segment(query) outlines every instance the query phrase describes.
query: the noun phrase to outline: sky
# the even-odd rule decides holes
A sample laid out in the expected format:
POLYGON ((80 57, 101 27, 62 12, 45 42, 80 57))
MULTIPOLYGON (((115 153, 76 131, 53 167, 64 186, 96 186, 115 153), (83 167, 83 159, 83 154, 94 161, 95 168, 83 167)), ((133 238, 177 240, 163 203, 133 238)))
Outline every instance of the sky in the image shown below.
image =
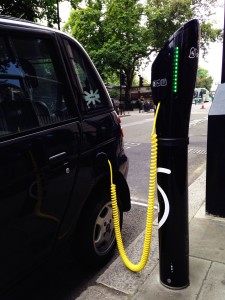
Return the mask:
MULTIPOLYGON (((213 80, 213 85, 212 90, 216 90, 217 85, 221 83, 221 79, 222 57, 222 43, 217 42, 215 43, 211 43, 209 48, 208 53, 204 59, 202 56, 202 54, 200 50, 199 62, 199 66, 200 66, 208 70, 210 76, 212 76, 214 81, 213 80)), ((214 7, 212 10, 213 14, 210 21, 214 24, 216 28, 223 28, 224 24, 224 6, 225 0, 218 0, 218 6, 214 7)), ((60 2, 60 16, 63 21, 60 26, 63 26, 64 22, 68 19, 70 11, 70 6, 69 2, 65 1, 66 2, 60 2)), ((143 72, 144 77, 148 77, 151 72, 151 63, 143 72)))
MULTIPOLYGON (((210 76, 212 76, 214 80, 212 90, 216 89, 217 85, 221 83, 222 60, 222 48, 223 46, 221 42, 214 42, 216 43, 211 43, 209 49, 208 54, 205 59, 202 58, 201 51, 200 53, 199 62, 199 66, 200 66, 208 70, 210 76)), ((219 0, 218 2, 219 4, 217 8, 216 6, 213 10, 215 14, 212 17, 212 23, 216 25, 214 26, 218 28, 223 28, 224 24, 224 0, 219 0)))

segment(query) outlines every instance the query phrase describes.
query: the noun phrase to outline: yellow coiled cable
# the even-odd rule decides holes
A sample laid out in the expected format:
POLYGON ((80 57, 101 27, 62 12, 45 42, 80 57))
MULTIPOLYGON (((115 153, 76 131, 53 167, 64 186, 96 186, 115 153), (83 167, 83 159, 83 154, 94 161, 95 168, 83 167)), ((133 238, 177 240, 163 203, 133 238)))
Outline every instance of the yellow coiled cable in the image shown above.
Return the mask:
POLYGON ((111 184, 111 192, 112 210, 114 223, 114 227, 117 244, 118 249, 121 257, 124 263, 127 268, 134 272, 138 272, 142 270, 145 266, 148 260, 150 249, 152 232, 154 213, 154 203, 156 186, 157 168, 157 136, 155 132, 156 125, 156 121, 160 104, 160 102, 157 107, 154 119, 152 132, 151 135, 152 146, 151 149, 150 174, 149 183, 148 204, 146 224, 146 228, 143 249, 141 259, 138 264, 133 264, 129 259, 126 254, 123 243, 120 228, 120 221, 117 203, 116 186, 113 182, 113 175, 111 162, 108 160, 110 170, 111 184))

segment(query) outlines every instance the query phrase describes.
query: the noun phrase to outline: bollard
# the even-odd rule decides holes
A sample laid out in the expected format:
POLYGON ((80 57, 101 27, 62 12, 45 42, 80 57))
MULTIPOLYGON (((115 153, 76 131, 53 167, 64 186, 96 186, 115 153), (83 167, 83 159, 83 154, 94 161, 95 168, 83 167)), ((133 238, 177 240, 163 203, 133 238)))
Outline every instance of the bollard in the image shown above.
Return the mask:
POLYGON ((199 42, 199 22, 196 20, 191 20, 174 33, 166 43, 159 53, 152 65, 152 95, 155 104, 161 103, 156 126, 156 130, 158 137, 158 175, 157 179, 158 183, 159 219, 159 251, 160 281, 165 286, 174 289, 181 289, 189 286, 189 243, 188 220, 188 182, 187 178, 188 146, 188 136, 190 115, 197 71, 198 64, 199 42))
POLYGON ((205 109, 204 104, 204 99, 202 97, 202 105, 201 109, 205 109))

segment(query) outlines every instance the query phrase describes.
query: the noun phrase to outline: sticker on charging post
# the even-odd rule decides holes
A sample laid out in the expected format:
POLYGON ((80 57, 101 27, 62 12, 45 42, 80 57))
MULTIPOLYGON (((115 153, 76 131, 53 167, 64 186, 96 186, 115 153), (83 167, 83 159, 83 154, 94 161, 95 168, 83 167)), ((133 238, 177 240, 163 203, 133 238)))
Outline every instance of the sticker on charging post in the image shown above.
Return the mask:
MULTIPOLYGON (((158 228, 162 227, 162 226, 166 221, 169 215, 170 207, 168 198, 166 194, 162 188, 157 184, 157 187, 163 199, 164 203, 164 213, 162 217, 159 222, 158 227, 158 228)), ((160 173, 169 174, 167 175, 171 174, 171 170, 164 168, 157 168, 157 172, 160 173)))

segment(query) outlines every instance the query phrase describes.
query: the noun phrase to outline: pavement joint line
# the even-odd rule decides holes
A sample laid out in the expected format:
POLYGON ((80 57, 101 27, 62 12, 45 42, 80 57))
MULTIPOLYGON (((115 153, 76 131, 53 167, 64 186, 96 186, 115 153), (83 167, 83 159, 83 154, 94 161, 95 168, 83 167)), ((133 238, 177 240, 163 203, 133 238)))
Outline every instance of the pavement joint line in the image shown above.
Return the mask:
MULTIPOLYGON (((204 256, 204 258, 200 256, 195 255, 191 254, 189 254, 190 259, 191 258, 194 258, 205 261, 209 262, 213 262, 212 261, 212 260, 208 258, 205 258, 204 256)), ((214 262, 220 263, 221 264, 225 264, 220 261, 213 261, 214 262)))
POLYGON ((107 288, 107 289, 116 291, 116 292, 125 296, 127 296, 129 295, 124 292, 120 290, 115 288, 115 287, 108 286, 107 284, 99 282, 96 282, 96 286, 102 286, 103 288, 107 288))
MULTIPOLYGON (((202 283, 197 294, 196 299, 197 300, 198 300, 201 293, 202 289, 204 285, 204 281, 205 282, 207 278, 211 268, 212 268, 213 262, 211 261, 210 265, 207 272, 206 273, 206 274, 203 281, 202 282, 202 283)), ((197 259, 202 259, 200 258, 199 258, 197 259)), ((210 261, 209 259, 208 261, 210 261)))

